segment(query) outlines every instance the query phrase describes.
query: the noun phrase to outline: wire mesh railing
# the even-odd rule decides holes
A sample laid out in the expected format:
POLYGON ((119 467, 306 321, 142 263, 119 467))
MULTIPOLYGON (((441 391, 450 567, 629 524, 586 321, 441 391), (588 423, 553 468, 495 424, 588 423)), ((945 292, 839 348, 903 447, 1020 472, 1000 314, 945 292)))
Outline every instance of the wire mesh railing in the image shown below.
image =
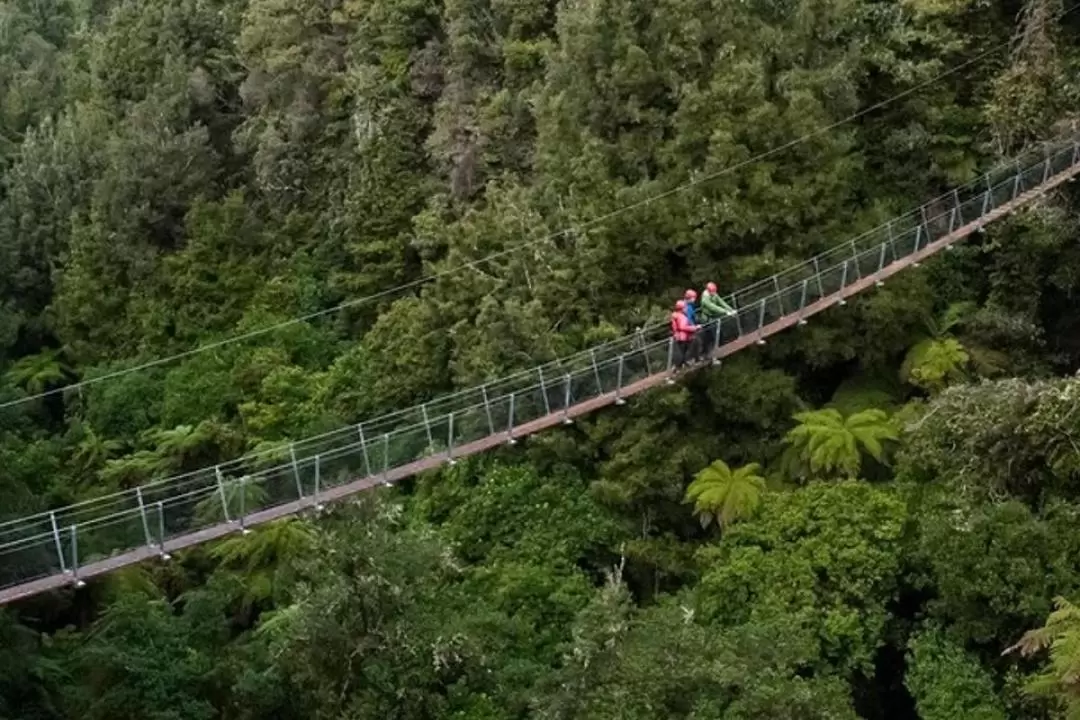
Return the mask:
MULTIPOLYGON (((8 588, 59 574, 75 582, 108 559, 144 547, 164 555, 171 540, 226 523, 242 528, 254 513, 302 500, 317 504, 320 496, 359 477, 387 478, 393 470, 433 456, 453 461, 455 455, 470 452, 469 444, 496 436, 512 443, 516 431, 541 418, 562 414, 567 420, 572 406, 603 395, 615 397, 638 381, 671 370, 673 353, 667 323, 661 323, 543 365, 383 416, 183 474, 175 475, 57 509, 0 523, 0 588, 8 588)), ((709 334, 713 352, 756 333, 783 318, 800 318, 825 299, 840 298, 857 283, 898 265, 950 234, 970 231, 1025 194, 1043 189, 1077 172, 1080 148, 1075 139, 1045 148, 1037 157, 1029 157, 954 190, 849 241, 733 293, 727 298, 735 313, 717 321, 709 334)))

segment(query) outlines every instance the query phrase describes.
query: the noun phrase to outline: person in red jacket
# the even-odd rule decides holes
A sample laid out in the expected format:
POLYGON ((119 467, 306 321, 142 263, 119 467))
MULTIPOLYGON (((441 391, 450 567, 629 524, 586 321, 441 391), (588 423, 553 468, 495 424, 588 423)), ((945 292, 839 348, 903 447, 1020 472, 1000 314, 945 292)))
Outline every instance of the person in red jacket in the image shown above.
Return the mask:
POLYGON ((674 341, 673 354, 673 367, 676 374, 685 364, 691 351, 694 338, 701 326, 691 323, 686 313, 687 304, 684 300, 680 300, 675 304, 675 308, 670 317, 672 336, 674 341))

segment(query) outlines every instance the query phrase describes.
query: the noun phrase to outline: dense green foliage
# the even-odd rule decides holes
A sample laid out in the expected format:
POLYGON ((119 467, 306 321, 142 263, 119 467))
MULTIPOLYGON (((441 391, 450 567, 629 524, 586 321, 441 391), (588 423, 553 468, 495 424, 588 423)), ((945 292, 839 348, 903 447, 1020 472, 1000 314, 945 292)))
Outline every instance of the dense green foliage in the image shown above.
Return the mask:
MULTIPOLYGON (((138 372, 0 408, 0 520, 64 504, 338 426, 567 353, 665 316, 671 298, 710 279, 728 290, 824 249, 983 171, 1029 143, 1068 131, 1080 106, 1078 19, 1055 20, 1061 2, 607 0, 0 0, 0 405, 411 283, 411 288, 138 372), (608 214, 807 135, 806 142, 628 212, 608 214), (923 87, 936 74, 1017 37, 1013 47, 923 87), (901 93, 854 123, 830 125, 901 93)), ((1076 233, 1080 195, 1066 187, 938 259, 724 364, 557 430, 305 519, 282 522, 0 611, 0 718, 27 720, 392 719, 631 719, 1080 718, 1080 517, 1080 380, 1067 377, 1080 363, 1080 253, 1076 233)))

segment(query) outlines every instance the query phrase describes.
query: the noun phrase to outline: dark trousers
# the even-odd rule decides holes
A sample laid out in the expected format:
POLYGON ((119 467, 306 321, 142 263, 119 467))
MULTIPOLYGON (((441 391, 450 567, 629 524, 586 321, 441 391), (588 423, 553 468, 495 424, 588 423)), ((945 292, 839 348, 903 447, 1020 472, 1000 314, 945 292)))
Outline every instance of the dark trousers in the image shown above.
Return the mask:
POLYGON ((682 367, 691 358, 691 354, 693 350, 693 339, 685 341, 675 341, 673 349, 673 367, 677 369, 682 367))
POLYGON ((699 356, 708 357, 716 345, 717 333, 719 329, 719 324, 718 320, 708 320, 702 327, 696 338, 700 344, 699 356))

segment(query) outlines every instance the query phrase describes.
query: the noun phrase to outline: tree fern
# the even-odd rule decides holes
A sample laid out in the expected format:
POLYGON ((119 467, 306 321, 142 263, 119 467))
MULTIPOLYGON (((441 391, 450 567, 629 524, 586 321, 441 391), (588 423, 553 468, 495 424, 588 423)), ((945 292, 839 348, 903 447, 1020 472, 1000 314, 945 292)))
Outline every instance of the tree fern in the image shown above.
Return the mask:
POLYGON ((951 383, 967 379, 969 366, 980 375, 988 377, 1002 373, 1007 367, 1008 357, 1005 353, 982 346, 971 340, 964 338, 956 332, 970 319, 979 308, 973 302, 959 302, 949 305, 940 316, 925 319, 925 332, 918 337, 906 354, 900 370, 901 379, 928 392, 938 392, 951 383))
POLYGON ((784 460, 785 472, 791 477, 804 480, 813 477, 837 476, 847 478, 856 478, 862 467, 864 453, 882 463, 886 461, 886 443, 898 440, 898 434, 887 413, 878 409, 863 410, 845 418, 837 409, 827 408, 795 414, 794 418, 799 424, 784 437, 788 447, 784 460))
POLYGON ((1027 693, 1034 696, 1048 697, 1058 702, 1065 712, 1061 717, 1071 720, 1080 720, 1080 607, 1059 596, 1055 601, 1056 608, 1049 616, 1044 626, 1028 632, 1013 646, 1007 649, 1005 653, 1018 651, 1025 656, 1030 656, 1049 649, 1049 658, 1041 673, 1034 676, 1024 688, 1027 693))
POLYGON ((704 527, 708 527, 715 519, 722 527, 742 519, 751 516, 759 507, 766 483, 760 474, 761 468, 757 463, 751 463, 733 471, 723 460, 717 460, 697 474, 687 490, 685 501, 695 503, 695 512, 704 527))
POLYGON ((280 577, 289 571, 289 560, 310 552, 315 545, 315 534, 310 525, 302 520, 292 518, 273 522, 259 528, 249 535, 233 535, 216 544, 209 553, 226 569, 239 575, 244 581, 237 586, 242 594, 241 600, 248 604, 273 598, 277 589, 281 586, 280 577))
POLYGON ((900 370, 901 377, 907 382, 930 392, 940 391, 951 382, 966 379, 965 369, 969 363, 970 356, 965 348, 957 339, 950 337, 941 338, 925 338, 916 344, 907 352, 900 370))
POLYGON ((72 459, 82 477, 101 467, 113 456, 123 449, 123 445, 120 441, 101 437, 91 427, 87 426, 83 428, 83 436, 75 448, 72 459))
POLYGON ((23 358, 14 364, 7 374, 7 380, 15 385, 22 386, 29 394, 38 394, 44 392, 50 387, 60 384, 65 380, 70 370, 60 359, 57 352, 51 350, 23 358))

